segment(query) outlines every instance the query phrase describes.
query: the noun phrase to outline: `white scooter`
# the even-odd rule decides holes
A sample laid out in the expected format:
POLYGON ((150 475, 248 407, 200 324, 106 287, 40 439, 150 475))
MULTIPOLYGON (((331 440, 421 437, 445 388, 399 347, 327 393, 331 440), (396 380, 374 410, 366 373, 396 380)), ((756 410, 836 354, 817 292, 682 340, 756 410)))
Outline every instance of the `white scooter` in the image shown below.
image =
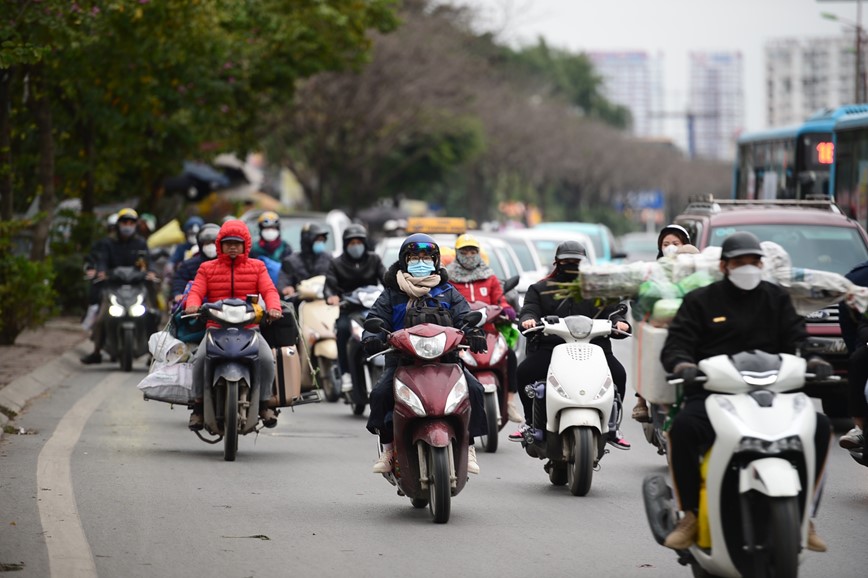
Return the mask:
MULTIPOLYGON (((560 337, 567 342, 554 347, 546 381, 525 386, 527 395, 533 398, 533 422, 536 428, 524 430, 522 444, 530 456, 551 461, 545 466, 553 485, 567 485, 574 496, 585 496, 590 489, 593 473, 601 458, 609 451, 605 449, 608 432, 618 428, 621 416, 621 405, 608 366, 603 348, 591 343, 593 339, 621 332, 616 329, 610 319, 594 319, 584 316, 571 316, 564 318, 550 316, 543 319, 543 324, 524 331, 526 335, 536 331, 560 337), (538 427, 545 422, 545 432, 538 427)), ((626 305, 622 305, 613 315, 626 313, 626 305)))
MULTIPOLYGON (((805 393, 782 393, 801 389, 807 376, 805 359, 791 355, 748 351, 731 356, 721 355, 700 361, 698 365, 704 376, 697 379, 707 391, 715 392, 704 403, 717 437, 702 463, 704 487, 700 494, 698 542, 685 551, 678 551, 680 563, 691 566, 694 576, 713 576, 739 578, 743 576, 797 576, 799 561, 806 544, 816 471, 814 439, 816 416, 813 405, 805 393)), ((642 484, 645 506, 653 536, 661 545, 677 523, 677 508, 664 475, 647 476, 642 484)), ((669 384, 679 385, 684 380, 672 379, 669 384)))

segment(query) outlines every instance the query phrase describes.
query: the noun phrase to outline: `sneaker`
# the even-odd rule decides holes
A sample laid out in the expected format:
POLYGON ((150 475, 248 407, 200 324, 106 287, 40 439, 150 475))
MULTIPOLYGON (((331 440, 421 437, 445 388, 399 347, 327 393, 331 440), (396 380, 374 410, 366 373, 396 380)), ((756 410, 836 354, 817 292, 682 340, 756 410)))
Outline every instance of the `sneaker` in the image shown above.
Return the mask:
POLYGON ((816 552, 827 552, 827 546, 824 540, 817 535, 812 519, 809 524, 807 543, 807 549, 816 552))
POLYGON ((277 424, 277 416, 273 409, 268 408, 260 411, 260 417, 263 423, 264 427, 269 428, 274 428, 277 424))
POLYGON ((697 535, 697 522, 696 515, 692 512, 687 512, 674 529, 666 538, 663 545, 674 550, 685 550, 695 543, 697 535))
POLYGON ((637 405, 633 408, 631 416, 633 420, 642 423, 650 423, 650 415, 649 410, 646 404, 637 403, 637 405))
POLYGON ((520 411, 512 404, 508 404, 508 416, 509 420, 516 423, 520 423, 524 422, 524 417, 520 411))
POLYGON ((341 383, 342 393, 350 392, 353 388, 352 378, 349 373, 344 373, 341 379, 341 383))
POLYGON ((80 360, 81 363, 86 365, 95 364, 100 364, 102 361, 102 356, 99 351, 95 351, 88 355, 81 357, 80 360))
POLYGON ((855 427, 839 438, 839 447, 850 450, 860 448, 864 446, 864 437, 863 432, 859 427, 855 427))
POLYGON ((395 455, 394 450, 390 449, 383 452, 375 463, 372 470, 376 474, 385 474, 391 472, 393 468, 393 462, 395 455))
POLYGON ((515 442, 520 442, 524 441, 525 437, 524 436, 524 432, 530 427, 526 424, 523 424, 514 432, 508 436, 508 440, 515 442))
POLYGON ((473 474, 480 474, 480 469, 477 460, 476 451, 475 446, 470 445, 468 451, 468 473, 473 474))
POLYGON ((199 431, 203 429, 204 425, 203 415, 194 411, 190 416, 188 427, 191 431, 199 431))
POLYGON ((620 431, 616 430, 617 431, 609 432, 608 436, 607 443, 618 449, 627 450, 631 449, 631 444, 625 439, 621 435, 620 431))

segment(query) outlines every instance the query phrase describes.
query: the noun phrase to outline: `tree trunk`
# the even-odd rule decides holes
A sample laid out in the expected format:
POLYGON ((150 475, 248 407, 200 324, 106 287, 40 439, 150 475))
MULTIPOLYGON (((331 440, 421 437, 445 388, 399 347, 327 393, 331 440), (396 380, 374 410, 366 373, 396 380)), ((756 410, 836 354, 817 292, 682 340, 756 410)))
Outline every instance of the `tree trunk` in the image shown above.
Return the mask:
POLYGON ((11 68, 0 70, 0 200, 0 220, 11 221, 14 211, 13 198, 13 181, 11 147, 11 85, 13 72, 11 68))
POLYGON ((96 163, 94 141, 94 122, 90 119, 84 124, 83 135, 83 144, 87 167, 84 177, 84 183, 81 200, 82 206, 82 213, 92 214, 95 206, 94 189, 94 179, 93 168, 96 163))
POLYGON ((33 235, 33 244, 31 248, 31 260, 42 261, 46 255, 46 245, 49 235, 51 222, 55 211, 56 201, 54 182, 55 165, 54 161, 55 149, 53 137, 53 125, 51 104, 44 86, 39 83, 35 83, 37 89, 31 102, 38 132, 39 152, 38 181, 41 187, 39 206, 41 217, 34 228, 33 235))

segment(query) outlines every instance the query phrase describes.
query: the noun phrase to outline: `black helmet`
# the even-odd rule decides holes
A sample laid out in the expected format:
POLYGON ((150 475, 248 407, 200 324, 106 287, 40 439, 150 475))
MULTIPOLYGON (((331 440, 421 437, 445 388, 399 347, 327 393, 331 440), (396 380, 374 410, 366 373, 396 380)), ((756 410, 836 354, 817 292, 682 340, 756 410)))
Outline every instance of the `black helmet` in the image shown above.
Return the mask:
POLYGON ((300 235, 301 250, 304 252, 308 252, 312 251, 312 247, 314 242, 317 237, 322 236, 328 237, 329 229, 323 224, 316 222, 308 222, 303 225, 300 235))
POLYGON ((344 231, 342 235, 343 246, 345 251, 350 240, 357 239, 361 239, 366 245, 367 241, 367 232, 364 226, 360 224, 350 224, 344 231))
POLYGON ((440 269, 440 255, 439 246, 435 240, 429 235, 422 233, 416 233, 407 237, 402 243, 399 252, 398 259, 399 267, 402 271, 406 271, 406 258, 408 254, 425 250, 434 260, 435 271, 440 269))
POLYGON ((570 259, 584 259, 587 255, 585 247, 580 243, 576 241, 565 241, 558 245, 555 254, 555 260, 570 259))
POLYGON ((203 224, 197 235, 196 239, 199 250, 201 251, 203 246, 211 243, 215 243, 221 226, 211 223, 203 224))
POLYGON ((741 256, 748 255, 764 256, 764 252, 757 237, 749 232, 741 231, 729 235, 723 242, 721 248, 721 259, 725 260, 741 256))

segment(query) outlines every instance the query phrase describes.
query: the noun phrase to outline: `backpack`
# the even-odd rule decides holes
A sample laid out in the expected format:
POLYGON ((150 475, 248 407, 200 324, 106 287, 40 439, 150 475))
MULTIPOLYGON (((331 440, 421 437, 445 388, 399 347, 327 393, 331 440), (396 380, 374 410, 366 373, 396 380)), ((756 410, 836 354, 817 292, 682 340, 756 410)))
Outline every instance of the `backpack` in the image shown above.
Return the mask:
POLYGON ((425 323, 430 323, 450 327, 454 324, 448 307, 438 300, 434 299, 430 299, 426 301, 418 300, 412 305, 408 302, 405 314, 404 323, 404 327, 410 327, 425 323), (433 301, 434 305, 429 304, 433 301))

